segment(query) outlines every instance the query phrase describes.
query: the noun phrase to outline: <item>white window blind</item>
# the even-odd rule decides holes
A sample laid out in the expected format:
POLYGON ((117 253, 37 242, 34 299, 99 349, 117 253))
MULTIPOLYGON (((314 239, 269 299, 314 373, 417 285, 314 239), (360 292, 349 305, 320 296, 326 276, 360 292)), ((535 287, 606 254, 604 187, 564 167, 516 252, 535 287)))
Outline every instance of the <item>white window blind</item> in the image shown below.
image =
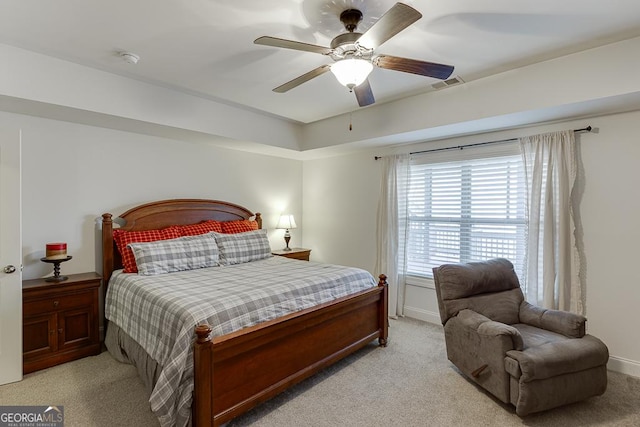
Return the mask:
POLYGON ((407 274, 413 276, 432 277, 432 268, 445 263, 480 261, 501 256, 512 261, 520 278, 524 267, 526 230, 526 189, 523 163, 516 144, 489 151, 485 149, 466 150, 463 160, 451 160, 462 156, 462 152, 423 156, 412 159, 408 197, 407 274))

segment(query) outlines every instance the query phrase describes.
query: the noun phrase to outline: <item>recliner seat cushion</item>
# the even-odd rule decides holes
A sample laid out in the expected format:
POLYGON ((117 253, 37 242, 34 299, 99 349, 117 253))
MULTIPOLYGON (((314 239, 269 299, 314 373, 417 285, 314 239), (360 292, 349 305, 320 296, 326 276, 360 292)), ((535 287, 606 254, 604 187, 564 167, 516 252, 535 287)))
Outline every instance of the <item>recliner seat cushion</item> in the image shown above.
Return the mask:
MULTIPOLYGON (((523 345, 521 349, 515 348, 515 350, 520 350, 524 351, 528 348, 535 347, 552 342, 565 340, 568 338, 563 335, 522 323, 510 325, 513 327, 519 332, 523 342, 523 345)), ((505 370, 514 378, 519 379, 522 374, 518 361, 507 356, 505 359, 505 370)))
POLYGON ((537 347, 545 344, 567 340, 568 338, 561 334, 551 331, 539 328, 528 324, 520 323, 510 325, 519 331, 523 340, 523 350, 533 347, 537 347))

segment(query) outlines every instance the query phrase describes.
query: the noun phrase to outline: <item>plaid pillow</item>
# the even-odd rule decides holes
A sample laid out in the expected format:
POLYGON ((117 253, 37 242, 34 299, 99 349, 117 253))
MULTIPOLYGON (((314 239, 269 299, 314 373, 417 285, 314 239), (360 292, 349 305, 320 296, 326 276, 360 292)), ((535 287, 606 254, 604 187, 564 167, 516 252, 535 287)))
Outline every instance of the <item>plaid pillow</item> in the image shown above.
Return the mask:
POLYGON ((220 253, 220 265, 229 265, 243 263, 268 258, 272 256, 266 228, 257 230, 233 234, 220 234, 214 233, 215 237, 220 253))
POLYGON ((215 232, 222 233, 222 227, 220 222, 213 220, 208 220, 200 223, 185 225, 180 225, 170 227, 175 228, 180 236, 192 236, 199 235, 211 232, 215 232))
POLYGON ((259 229, 257 221, 245 220, 237 220, 235 221, 226 221, 221 223, 222 227, 222 233, 231 234, 257 230, 259 229))
POLYGON ((117 229, 113 230, 113 237, 117 247, 121 255, 123 267, 125 273, 137 273, 136 261, 133 252, 127 247, 130 243, 139 242, 150 242, 154 241, 172 239, 180 237, 176 230, 169 227, 170 228, 139 231, 128 231, 117 229))
POLYGON ((214 234, 202 234, 202 235, 179 237, 181 238, 145 243, 132 243, 128 245, 134 253, 139 275, 155 275, 187 270, 219 266, 219 253, 214 234))

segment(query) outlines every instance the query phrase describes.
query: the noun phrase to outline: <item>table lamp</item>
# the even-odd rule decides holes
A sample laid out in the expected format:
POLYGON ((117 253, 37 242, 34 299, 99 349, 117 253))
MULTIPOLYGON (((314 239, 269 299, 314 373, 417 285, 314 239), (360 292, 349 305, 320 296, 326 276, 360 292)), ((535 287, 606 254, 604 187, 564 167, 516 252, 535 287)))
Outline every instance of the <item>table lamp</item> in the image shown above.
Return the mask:
POLYGON ((278 229, 285 229, 284 239, 286 243, 286 247, 282 250, 286 251, 290 251, 289 243, 291 236, 289 230, 297 228, 294 218, 295 217, 291 214, 280 215, 280 218, 276 227, 278 229))

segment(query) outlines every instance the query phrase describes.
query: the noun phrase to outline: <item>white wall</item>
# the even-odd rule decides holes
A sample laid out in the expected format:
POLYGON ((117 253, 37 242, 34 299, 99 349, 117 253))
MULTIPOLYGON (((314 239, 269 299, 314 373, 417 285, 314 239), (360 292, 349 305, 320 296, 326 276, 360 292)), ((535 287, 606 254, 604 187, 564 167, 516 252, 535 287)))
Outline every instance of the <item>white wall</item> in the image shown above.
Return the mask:
POLYGON ((316 160, 305 161, 303 167, 303 179, 304 201, 303 208, 305 235, 303 241, 305 247, 312 249, 312 259, 316 261, 351 265, 373 272, 375 262, 376 226, 376 210, 380 185, 380 173, 378 165, 371 154, 355 154, 316 160))
POLYGON ((599 128, 599 134, 584 135, 580 144, 586 177, 584 197, 581 208, 586 256, 587 297, 587 312, 589 332, 603 338, 613 356, 610 367, 640 376, 640 342, 638 328, 640 324, 640 279, 639 258, 640 228, 637 223, 640 216, 640 191, 638 187, 640 180, 640 148, 637 125, 640 121, 640 111, 601 118, 589 122, 599 128))
MULTIPOLYGON (((68 243, 68 252, 74 259, 61 265, 62 274, 101 270, 99 243, 95 220, 104 212, 119 214, 136 205, 155 200, 175 198, 211 198, 236 203, 263 214, 265 228, 269 228, 272 246, 277 249, 284 244, 282 240, 283 230, 273 230, 279 214, 286 210, 301 218, 302 196, 302 162, 220 148, 205 144, 188 143, 160 138, 9 113, 0 112, 0 126, 11 124, 22 128, 23 278, 27 279, 51 275, 51 265, 40 262, 47 242, 63 241, 68 243)), ((291 244, 301 245, 302 226, 294 235, 291 244)))
MULTIPOLYGON (((636 225, 640 214, 640 199, 638 195, 640 148, 637 125, 640 120, 640 111, 556 124, 399 147, 396 152, 408 152, 437 147, 489 141, 564 129, 582 128, 590 123, 598 132, 579 135, 586 182, 581 207, 586 257, 587 308, 588 332, 601 338, 608 345, 611 355, 610 368, 640 376, 640 342, 637 329, 640 324, 640 313, 637 308, 640 298, 640 270, 637 266, 640 240, 640 228, 636 225)), ((314 250, 316 260, 340 263, 362 267, 372 271, 375 261, 376 213, 380 180, 380 166, 372 159, 374 155, 389 154, 393 150, 387 149, 303 162, 304 214, 305 233, 303 244, 314 250)), ((408 315, 439 323, 435 292, 430 287, 412 286, 407 289, 405 310, 408 315)))

